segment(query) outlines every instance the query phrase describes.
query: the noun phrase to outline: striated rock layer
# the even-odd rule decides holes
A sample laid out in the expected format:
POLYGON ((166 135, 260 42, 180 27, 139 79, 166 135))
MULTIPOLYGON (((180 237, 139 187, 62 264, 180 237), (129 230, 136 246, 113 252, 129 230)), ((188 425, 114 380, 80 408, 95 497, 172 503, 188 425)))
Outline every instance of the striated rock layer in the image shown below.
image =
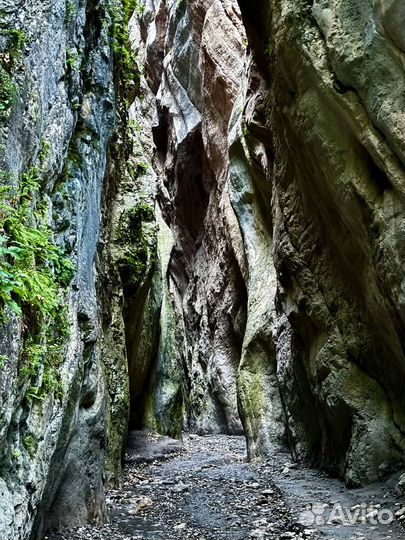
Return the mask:
POLYGON ((31 2, 0 0, 0 255, 1 259, 0 400, 0 536, 9 539, 39 538, 49 529, 105 519, 104 483, 119 483, 122 451, 127 428, 147 427, 177 437, 184 428, 201 433, 246 433, 250 458, 265 456, 274 440, 289 446, 296 459, 325 468, 351 485, 360 485, 404 467, 405 434, 404 281, 405 244, 404 81, 403 4, 394 0, 360 4, 352 0, 245 0, 148 0, 144 3, 106 0, 31 2), (42 244, 31 258, 32 271, 57 289, 60 317, 42 314, 50 291, 21 291, 6 271, 13 264, 26 268, 10 226, 17 212, 23 212, 26 231, 41 230, 42 244), (56 288, 55 275, 63 269, 67 272, 56 288))
POLYGON ((154 205, 155 177, 143 154, 152 154, 147 145, 152 137, 141 138, 134 109, 148 122, 148 116, 136 100, 139 90, 139 66, 130 59, 127 26, 130 15, 127 2, 94 1, 12 2, 0 0, 0 172, 1 185, 0 233, 1 245, 0 367, 0 537, 9 540, 42 538, 45 530, 91 522, 105 521, 104 482, 120 482, 121 457, 128 424, 130 393, 127 350, 131 351, 128 327, 142 316, 142 294, 149 288, 156 255, 156 231, 154 205), (14 256, 15 274, 25 263, 20 254, 28 251, 34 245, 26 284, 31 276, 42 279, 37 290, 7 289, 10 276, 4 270, 14 256), (16 211, 24 224, 23 233, 32 235, 32 241, 20 248, 9 229, 16 211), (55 259, 66 273, 64 286, 58 286, 56 295, 53 274, 59 271, 55 259), (57 299, 57 310, 39 309, 57 299), (34 231, 41 231, 40 243, 34 231))
POLYGON ((239 432, 243 423, 251 458, 266 453, 270 440, 287 441, 297 459, 326 468, 352 485, 364 484, 404 465, 405 434, 404 281, 404 177, 403 158, 404 58, 399 29, 402 7, 395 2, 359 8, 355 2, 305 2, 287 1, 239 2, 246 34, 235 1, 149 3, 144 15, 147 83, 156 97, 157 117, 153 130, 156 152, 154 166, 158 176, 160 205, 175 239, 168 272, 178 329, 184 382, 185 419, 189 427, 202 433, 216 431, 239 432))
MULTIPOLYGON (((403 466, 405 441, 404 276, 404 166, 403 127, 404 91, 403 48, 395 37, 404 7, 395 2, 360 5, 355 2, 298 2, 282 1, 258 2, 255 14, 248 2, 240 2, 252 47, 268 87, 255 98, 247 94, 246 118, 248 130, 247 145, 251 135, 263 142, 270 163, 266 176, 272 192, 268 213, 272 216, 273 257, 277 278, 275 297, 276 318, 275 361, 278 385, 285 414, 288 438, 297 457, 327 468, 345 479, 350 486, 372 481, 387 471, 403 466), (260 112, 260 133, 256 133, 256 115, 260 112)), ((250 92, 258 87, 251 75, 250 92)))

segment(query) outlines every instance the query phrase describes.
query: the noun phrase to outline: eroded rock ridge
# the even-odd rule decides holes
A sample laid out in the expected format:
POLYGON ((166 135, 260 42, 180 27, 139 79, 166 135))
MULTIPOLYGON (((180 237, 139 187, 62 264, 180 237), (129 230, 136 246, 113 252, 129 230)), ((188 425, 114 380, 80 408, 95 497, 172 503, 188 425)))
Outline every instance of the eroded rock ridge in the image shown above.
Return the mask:
POLYGON ((289 446, 295 459, 324 468, 356 487, 404 468, 405 443, 404 270, 405 257, 404 80, 403 3, 393 0, 360 3, 353 0, 238 0, 64 0, 26 3, 0 0, 0 179, 1 270, 0 389, 0 536, 9 539, 40 538, 45 530, 105 519, 104 486, 120 482, 122 451, 127 429, 149 428, 176 437, 185 429, 199 433, 246 434, 250 458, 265 456, 275 442, 289 446))

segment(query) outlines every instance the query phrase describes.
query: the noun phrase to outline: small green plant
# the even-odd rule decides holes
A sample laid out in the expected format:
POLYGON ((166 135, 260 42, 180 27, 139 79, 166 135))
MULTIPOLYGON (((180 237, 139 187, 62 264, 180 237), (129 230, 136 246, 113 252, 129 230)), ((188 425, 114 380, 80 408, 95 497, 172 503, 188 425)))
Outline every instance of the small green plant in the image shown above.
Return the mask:
POLYGON ((22 455, 20 450, 14 448, 12 451, 12 456, 13 460, 18 460, 21 456, 22 455))
POLYGON ((63 396, 63 386, 59 374, 55 368, 48 366, 46 370, 44 371, 41 390, 44 396, 52 392, 57 399, 61 399, 63 396))
POLYGON ((45 397, 45 393, 43 391, 40 387, 36 387, 32 386, 27 390, 26 396, 29 401, 36 400, 40 401, 44 401, 45 397))
MULTIPOLYGON (((57 397, 61 397, 61 384, 57 368, 63 360, 65 342, 69 334, 68 327, 67 310, 63 303, 63 291, 73 277, 76 268, 72 262, 53 241, 52 232, 46 222, 47 207, 40 201, 40 192, 42 168, 33 167, 16 179, 9 173, 0 171, 0 311, 2 319, 6 320, 5 306, 18 315, 23 317, 26 337, 20 363, 20 383, 30 380, 35 381, 28 391, 27 398, 41 400, 52 390, 57 397)), ((43 163, 50 148, 45 144, 38 161, 43 163)))
POLYGON ((136 165, 136 172, 137 176, 144 174, 150 169, 150 167, 149 163, 145 162, 138 162, 136 165))
POLYGON ((8 114, 8 112, 13 104, 16 96, 16 87, 14 83, 10 74, 3 67, 0 61, 0 119, 8 114))
POLYGON ((34 437, 30 435, 26 435, 23 439, 23 445, 24 447, 28 452, 31 458, 33 458, 34 457, 36 453, 38 448, 38 444, 34 437))
POLYGON ((73 0, 66 0, 66 21, 69 25, 72 22, 77 13, 77 6, 75 1, 73 0))
POLYGON ((7 356, 6 356, 2 354, 0 354, 0 369, 3 369, 5 366, 8 360, 7 356))
POLYGON ((80 69, 81 61, 80 57, 76 49, 69 49, 67 52, 66 63, 69 68, 73 71, 77 71, 80 69))
POLYGON ((127 124, 128 130, 129 130, 134 134, 138 134, 142 132, 142 126, 140 122, 136 120, 132 119, 130 119, 127 124))
POLYGON ((37 376, 39 372, 42 365, 42 361, 46 350, 44 345, 34 342, 33 338, 29 338, 26 342, 24 348, 24 356, 26 361, 21 373, 24 379, 27 378, 32 378, 37 376))

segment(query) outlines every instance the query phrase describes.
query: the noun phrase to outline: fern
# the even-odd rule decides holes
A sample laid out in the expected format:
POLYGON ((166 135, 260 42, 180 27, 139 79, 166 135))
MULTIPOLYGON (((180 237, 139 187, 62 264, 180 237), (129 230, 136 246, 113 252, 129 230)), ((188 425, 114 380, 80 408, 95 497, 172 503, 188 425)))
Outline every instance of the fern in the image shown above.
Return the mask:
POLYGON ((63 360, 65 343, 68 335, 67 311, 63 307, 63 288, 69 284, 74 274, 75 266, 63 252, 53 241, 52 231, 46 222, 46 208, 39 203, 42 169, 32 168, 17 179, 8 173, 0 171, 0 218, 0 305, 3 321, 6 317, 5 306, 17 315, 25 318, 25 327, 28 334, 21 357, 20 376, 22 385, 28 379, 36 382, 28 389, 27 398, 41 400, 52 390, 59 398, 62 394, 62 388, 57 368, 63 360))

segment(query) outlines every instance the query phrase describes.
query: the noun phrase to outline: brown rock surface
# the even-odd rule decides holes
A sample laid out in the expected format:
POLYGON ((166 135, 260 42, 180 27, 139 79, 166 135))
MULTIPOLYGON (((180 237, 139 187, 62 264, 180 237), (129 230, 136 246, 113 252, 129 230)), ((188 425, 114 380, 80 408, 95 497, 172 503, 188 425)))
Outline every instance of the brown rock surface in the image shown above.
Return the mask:
POLYGON ((150 57, 162 57, 163 72, 150 71, 149 78, 157 100, 158 120, 154 129, 161 207, 176 240, 168 272, 176 292, 176 318, 183 332, 186 417, 191 428, 203 432, 240 429, 236 403, 247 435, 251 457, 265 452, 271 440, 288 441, 296 457, 327 468, 355 485, 376 479, 387 466, 403 466, 405 422, 404 413, 405 362, 403 349, 404 297, 404 182, 402 133, 404 93, 403 56, 394 15, 400 20, 398 4, 359 8, 355 2, 315 2, 312 7, 303 2, 277 0, 252 4, 240 2, 247 38, 235 2, 182 2, 174 7, 160 3, 166 23, 148 44, 150 57))

